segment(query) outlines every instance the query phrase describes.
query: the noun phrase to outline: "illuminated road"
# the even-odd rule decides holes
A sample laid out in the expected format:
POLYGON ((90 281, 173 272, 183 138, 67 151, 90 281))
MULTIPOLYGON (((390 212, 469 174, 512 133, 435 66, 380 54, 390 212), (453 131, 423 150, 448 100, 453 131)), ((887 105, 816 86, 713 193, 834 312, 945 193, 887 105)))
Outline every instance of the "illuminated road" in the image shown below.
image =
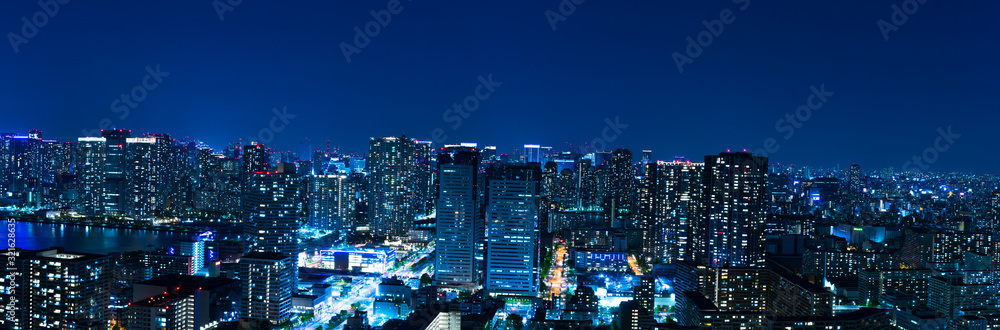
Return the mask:
POLYGON ((546 299, 555 299, 557 304, 555 310, 560 310, 564 307, 569 281, 566 271, 565 264, 568 252, 566 246, 565 241, 559 238, 555 238, 553 245, 554 250, 552 267, 545 280, 548 286, 548 293, 546 299))
MULTIPOLYGON (((432 260, 424 264, 420 269, 410 270, 410 266, 414 265, 419 260, 430 255, 434 250, 433 245, 427 249, 414 252, 414 257, 408 258, 407 262, 397 269, 384 274, 373 274, 363 280, 359 280, 352 284, 348 294, 339 298, 333 298, 331 305, 318 312, 313 320, 304 324, 295 327, 295 329, 305 329, 312 330, 320 326, 325 328, 330 319, 335 316, 342 310, 347 310, 353 314, 349 309, 352 304, 359 303, 361 310, 371 311, 370 307, 377 292, 378 285, 381 281, 381 278, 396 277, 403 279, 416 277, 418 278, 430 269, 428 269, 434 262, 432 260)), ((332 330, 338 330, 343 329, 344 322, 332 330)))
POLYGON ((643 273, 640 267, 639 267, 635 258, 633 255, 629 255, 627 261, 628 259, 628 264, 630 268, 631 268, 635 275, 643 275, 643 273))

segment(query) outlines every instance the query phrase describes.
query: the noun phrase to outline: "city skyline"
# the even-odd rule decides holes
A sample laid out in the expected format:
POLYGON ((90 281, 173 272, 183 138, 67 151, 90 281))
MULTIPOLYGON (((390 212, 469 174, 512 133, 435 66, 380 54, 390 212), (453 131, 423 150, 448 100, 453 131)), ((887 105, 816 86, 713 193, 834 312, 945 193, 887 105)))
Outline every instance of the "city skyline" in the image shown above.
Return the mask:
MULTIPOLYGON (((705 154, 724 152, 745 152, 768 158, 770 164, 785 166, 808 167, 819 169, 846 169, 854 165, 861 165, 867 171, 891 169, 897 172, 911 172, 962 173, 988 175, 997 174, 992 172, 984 173, 980 172, 936 170, 934 166, 939 163, 940 156, 948 151, 953 143, 961 138, 961 134, 949 130, 939 129, 929 147, 924 151, 934 151, 933 154, 917 153, 896 165, 891 164, 884 167, 876 167, 866 164, 848 160, 831 164, 817 164, 776 161, 769 157, 765 146, 757 149, 743 148, 725 148, 718 150, 696 151, 691 155, 663 154, 650 149, 626 146, 609 147, 602 149, 591 144, 581 144, 577 145, 566 142, 564 147, 525 143, 515 145, 508 149, 502 149, 496 155, 517 155, 528 158, 528 149, 542 147, 548 148, 555 152, 571 152, 583 155, 594 152, 604 152, 611 153, 617 149, 625 149, 634 152, 654 155, 649 161, 673 161, 677 159, 699 159, 705 154), (938 158, 929 159, 927 155, 933 155, 938 158), (938 147, 943 142, 946 146, 938 147)), ((335 144, 331 141, 314 141, 307 139, 301 141, 295 146, 284 150, 270 143, 236 138, 220 144, 211 144, 196 137, 180 137, 171 135, 170 132, 156 131, 141 133, 125 128, 97 130, 95 136, 81 136, 66 140, 51 139, 43 129, 34 128, 27 131, 28 133, 0 130, 0 134, 5 134, 20 138, 29 138, 36 132, 42 136, 42 140, 63 143, 91 143, 101 138, 103 132, 123 131, 136 136, 128 143, 152 143, 150 138, 173 138, 178 141, 197 143, 197 146, 210 148, 214 154, 224 154, 235 145, 243 147, 261 146, 279 155, 307 159, 312 157, 302 155, 303 147, 310 146, 314 151, 329 152, 345 156, 354 156, 371 157, 367 149, 356 152, 345 152, 343 145, 335 144)), ((477 150, 484 151, 483 147, 498 148, 495 144, 478 142, 476 140, 436 143, 431 139, 424 139, 403 134, 391 135, 368 136, 367 140, 386 138, 405 138, 424 144, 430 145, 434 150, 463 145, 475 145, 477 150)), ((282 163, 282 159, 270 159, 271 163, 282 163)), ((85 157, 87 153, 77 150, 78 156, 85 157)), ((363 137, 355 140, 365 141, 363 137)))
POLYGON ((1000 172, 992 132, 1000 118, 993 101, 1000 88, 1000 2, 903 0, 839 1, 616 1, 578 0, 433 2, 405 0, 331 1, 112 1, 32 0, 0 2, 0 118, 0 219, 7 225, 6 270, 0 281, 1 329, 353 330, 694 329, 1000 329, 1000 172))

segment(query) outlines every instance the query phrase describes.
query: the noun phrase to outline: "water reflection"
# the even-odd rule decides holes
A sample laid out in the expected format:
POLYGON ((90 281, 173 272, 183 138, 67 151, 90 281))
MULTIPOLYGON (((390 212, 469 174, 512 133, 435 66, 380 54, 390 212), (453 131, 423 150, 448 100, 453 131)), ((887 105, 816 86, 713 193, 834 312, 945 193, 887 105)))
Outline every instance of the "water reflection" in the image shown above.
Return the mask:
POLYGON ((44 249, 56 246, 65 247, 68 251, 104 254, 145 249, 147 245, 152 245, 153 248, 166 247, 174 241, 186 238, 186 234, 181 233, 126 229, 94 227, 59 224, 49 224, 22 222, 17 222, 15 227, 16 233, 16 247, 27 249, 44 249))

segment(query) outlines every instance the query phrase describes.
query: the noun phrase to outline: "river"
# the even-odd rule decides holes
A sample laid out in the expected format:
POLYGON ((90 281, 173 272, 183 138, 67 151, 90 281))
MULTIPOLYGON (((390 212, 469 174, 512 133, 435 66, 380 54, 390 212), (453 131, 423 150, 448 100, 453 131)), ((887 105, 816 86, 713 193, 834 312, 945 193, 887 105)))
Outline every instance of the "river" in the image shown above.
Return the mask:
POLYGON ((32 250, 45 249, 51 247, 64 247, 66 251, 101 254, 106 254, 114 252, 141 250, 150 245, 154 248, 167 247, 174 242, 189 237, 193 234, 159 231, 95 227, 75 225, 36 223, 17 221, 14 226, 16 239, 15 247, 32 250))

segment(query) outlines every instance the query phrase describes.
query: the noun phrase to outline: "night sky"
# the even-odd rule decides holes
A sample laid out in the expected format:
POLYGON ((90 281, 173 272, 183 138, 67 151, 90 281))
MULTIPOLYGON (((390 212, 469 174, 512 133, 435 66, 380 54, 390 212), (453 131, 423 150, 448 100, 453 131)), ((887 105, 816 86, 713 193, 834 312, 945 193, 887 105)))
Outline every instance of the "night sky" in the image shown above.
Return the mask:
POLYGON ((960 135, 928 170, 995 173, 1000 157, 994 147, 998 89, 999 1, 925 1, 885 40, 877 21, 892 23, 893 5, 903 6, 900 0, 840 1, 631 1, 585 0, 553 28, 545 11, 560 12, 560 1, 401 1, 399 12, 347 63, 340 43, 354 44, 355 30, 374 20, 369 11, 387 10, 388 1, 242 1, 220 17, 210 0, 102 1, 69 1, 15 52, 10 33, 22 35, 22 19, 43 10, 36 1, 10 0, 0 3, 0 28, 7 40, 0 52, 0 131, 24 133, 33 128, 43 129, 47 138, 73 140, 109 117, 113 127, 197 138, 217 148, 268 127, 276 107, 294 115, 269 145, 293 151, 307 137, 319 148, 328 140, 346 152, 365 152, 369 136, 401 135, 428 140, 436 127, 447 133, 446 143, 471 142, 496 145, 505 153, 527 142, 558 147, 592 141, 602 135, 606 117, 627 126, 605 148, 652 149, 657 160, 683 156, 696 159, 727 149, 760 148, 769 137, 781 147, 769 157, 775 162, 820 166, 859 164, 865 169, 899 166, 935 143, 939 127, 960 135), (707 29, 702 21, 719 19, 721 15, 733 19, 680 73, 672 55, 685 53, 688 41, 707 29), (113 111, 112 102, 142 83, 148 69, 157 67, 170 74, 125 116, 113 111), (499 86, 456 128, 444 119, 445 111, 472 94, 490 73, 499 86), (776 129, 776 121, 797 110, 820 85, 833 95, 791 134, 776 129))

